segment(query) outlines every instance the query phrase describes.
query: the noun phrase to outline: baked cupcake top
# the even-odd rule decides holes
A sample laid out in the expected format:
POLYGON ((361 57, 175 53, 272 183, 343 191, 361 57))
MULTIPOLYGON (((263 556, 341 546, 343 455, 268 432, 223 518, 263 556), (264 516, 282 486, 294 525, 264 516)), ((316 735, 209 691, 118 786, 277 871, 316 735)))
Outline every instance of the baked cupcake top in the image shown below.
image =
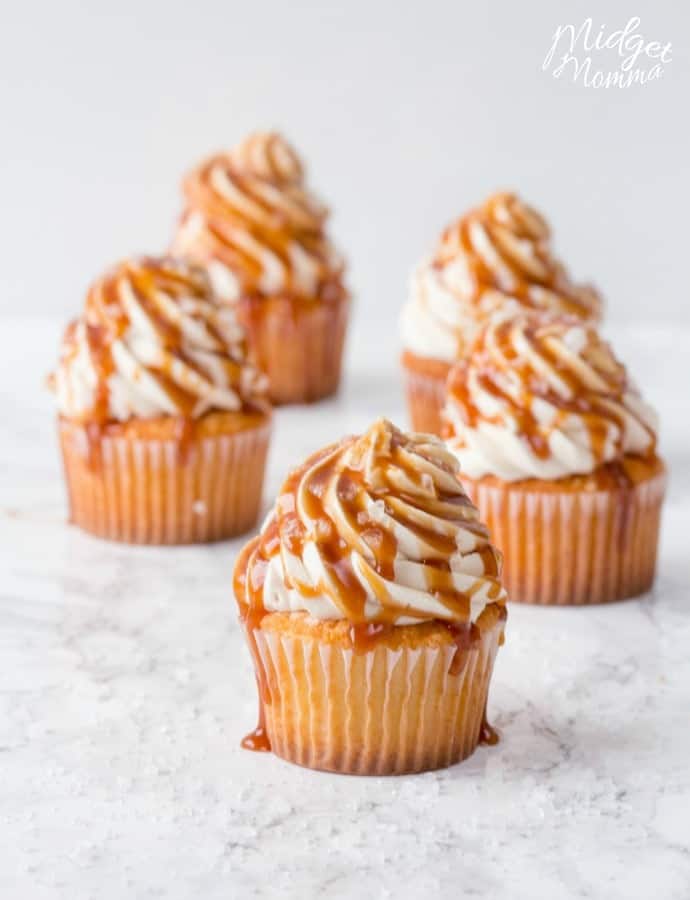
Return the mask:
POLYGON ((548 480, 592 472, 600 466, 622 460, 626 454, 651 455, 655 452, 657 421, 653 410, 644 403, 625 369, 594 328, 573 317, 556 317, 533 312, 512 316, 497 316, 480 331, 468 356, 451 370, 447 384, 447 403, 444 411, 449 445, 458 458, 463 473, 474 479, 493 474, 506 482, 534 478, 548 480))
POLYGON ((475 621, 489 603, 505 603, 506 595, 499 581, 501 558, 459 482, 457 461, 437 437, 404 433, 382 418, 360 437, 347 438, 314 454, 287 478, 256 542, 250 546, 249 557, 238 563, 235 575, 244 581, 235 588, 243 614, 267 612, 305 612, 318 619, 346 620, 355 625, 369 623, 400 625, 433 620, 464 624, 475 621))
POLYGON ((286 295, 312 300, 340 296, 343 291, 341 280, 344 264, 326 236, 325 227, 328 211, 305 186, 303 165, 293 148, 277 133, 257 131, 231 151, 212 156, 192 171, 183 182, 186 206, 173 243, 173 251, 206 265, 216 290, 223 299, 235 300, 244 295, 286 295))
POLYGON ((97 423, 164 416, 197 418, 210 409, 238 411, 268 407, 264 399, 265 379, 247 361, 244 333, 232 308, 218 304, 204 270, 172 258, 139 258, 123 261, 104 274, 89 289, 82 315, 68 326, 63 339, 59 364, 52 380, 60 413, 68 418, 97 423))
POLYGON ((420 356, 452 362, 462 357, 483 322, 499 309, 541 309, 557 314, 569 314, 586 321, 597 321, 601 310, 601 299, 593 287, 573 283, 560 261, 552 255, 549 226, 540 214, 511 193, 496 193, 481 206, 464 215, 446 229, 435 252, 420 264, 413 275, 410 298, 403 312, 402 327, 405 348, 420 356))

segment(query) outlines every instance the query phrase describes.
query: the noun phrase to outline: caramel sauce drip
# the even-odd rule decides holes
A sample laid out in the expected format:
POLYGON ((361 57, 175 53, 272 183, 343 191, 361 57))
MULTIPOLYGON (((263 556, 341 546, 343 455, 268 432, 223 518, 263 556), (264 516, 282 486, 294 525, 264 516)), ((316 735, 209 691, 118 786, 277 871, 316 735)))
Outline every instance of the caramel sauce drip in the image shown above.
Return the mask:
POLYGON ((367 653, 390 634, 400 616, 414 617, 414 610, 396 605, 385 584, 395 582, 395 561, 400 548, 389 519, 397 521, 433 549, 433 555, 421 560, 429 591, 448 612, 449 621, 443 622, 456 646, 449 672, 459 674, 480 638, 479 628, 469 621, 472 596, 488 584, 488 602, 500 600, 500 556, 489 543, 486 528, 479 523, 450 462, 434 461, 445 475, 434 478, 425 467, 424 446, 414 444, 390 424, 381 421, 361 439, 351 437, 318 452, 288 476, 262 533, 246 547, 235 566, 234 589, 256 670, 260 701, 260 721, 257 730, 242 743, 253 750, 256 742, 265 741, 264 708, 272 700, 254 634, 266 612, 263 603, 264 582, 271 559, 282 551, 303 559, 306 542, 315 544, 325 574, 318 584, 303 584, 283 573, 288 587, 308 598, 328 595, 350 626, 349 635, 354 653, 367 653), (449 559, 458 550, 455 537, 425 522, 429 515, 472 532, 477 538, 476 552, 482 560, 485 574, 465 593, 455 589, 449 559), (366 606, 371 595, 380 603, 373 621, 366 606), (355 571, 352 554, 366 562, 365 568, 355 571), (384 518, 372 517, 372 501, 384 518))
POLYGON ((190 454, 190 450, 194 443, 196 431, 196 422, 191 418, 182 416, 177 419, 175 426, 176 450, 178 461, 182 464, 187 462, 190 454))
POLYGON ((259 722, 256 728, 242 739, 241 744, 242 748, 256 752, 270 752, 272 748, 265 726, 263 703, 260 706, 260 717, 259 722))
POLYGON ((499 743, 500 737, 498 733, 489 723, 486 718, 486 709, 485 711, 480 730, 479 743, 483 745, 494 746, 499 743))
POLYGON ((255 729, 243 738, 241 746, 246 749, 261 752, 271 751, 270 739, 266 730, 265 705, 271 702, 271 693, 265 669, 256 643, 255 632, 259 627, 266 612, 260 599, 266 570, 265 565, 260 563, 249 568, 249 563, 262 538, 258 536, 248 543, 238 556, 233 575, 233 589, 240 608, 240 618, 247 640, 254 667, 258 694, 258 723, 255 729))
POLYGON ((385 623, 373 622, 369 622, 350 626, 349 634, 352 645, 353 651, 358 654, 363 654, 372 650, 376 647, 380 640, 390 634, 394 626, 385 623))
MULTIPOLYGON (((580 358, 605 380, 606 389, 595 389, 587 385, 569 362, 566 354, 559 354, 552 344, 567 328, 579 325, 578 321, 567 317, 553 317, 532 313, 488 324, 475 340, 470 357, 454 367, 448 379, 448 394, 467 428, 476 429, 480 421, 502 426, 508 418, 516 422, 517 432, 537 458, 545 459, 550 456, 549 436, 571 414, 577 416, 585 425, 593 458, 602 464, 612 425, 616 426, 617 443, 616 454, 622 456, 625 431, 625 416, 615 408, 624 406, 623 396, 629 386, 625 370, 613 357, 591 328, 587 330, 587 341, 594 344, 598 355, 605 347, 610 364, 605 371, 587 358, 587 347, 580 358), (514 333, 518 330, 530 348, 566 387, 568 395, 554 389, 527 355, 518 355, 514 343, 514 333), (488 415, 476 406, 473 397, 473 378, 480 390, 491 396, 502 408, 500 414, 488 415), (534 412, 535 401, 541 401, 557 410, 555 421, 542 426, 534 412), (508 375, 516 377, 522 387, 517 396, 506 389, 508 375)), ((647 427, 651 440, 650 456, 655 452, 655 434, 647 427)), ((446 437, 453 437, 452 429, 446 420, 446 437)), ((618 469, 621 479, 626 479, 623 470, 618 469)))
POLYGON ((456 676, 461 674, 467 664, 469 653, 477 648, 481 639, 481 635, 477 626, 473 623, 468 623, 461 625, 453 623, 445 623, 447 628, 451 635, 456 648, 449 669, 449 674, 456 676))
MULTIPOLYGON (((101 443, 103 428, 108 419, 109 407, 109 394, 108 379, 115 369, 110 348, 110 343, 106 326, 86 323, 86 338, 91 359, 97 375, 91 420, 86 424, 85 430, 87 445, 87 466, 95 471, 99 470, 102 462, 101 443)), ((66 343, 70 342, 75 337, 73 333, 66 336, 66 343)))

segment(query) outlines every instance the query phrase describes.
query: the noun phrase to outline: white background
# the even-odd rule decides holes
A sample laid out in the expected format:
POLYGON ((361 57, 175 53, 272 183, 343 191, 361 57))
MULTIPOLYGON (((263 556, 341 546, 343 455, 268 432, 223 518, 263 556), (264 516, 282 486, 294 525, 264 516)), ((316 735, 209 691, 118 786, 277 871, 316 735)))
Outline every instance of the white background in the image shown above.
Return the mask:
POLYGON ((310 182, 333 209, 332 233, 351 262, 351 284, 359 302, 354 334, 363 334, 373 322, 394 325, 414 261, 433 244, 443 225, 495 188, 514 188, 543 210, 554 226, 556 247, 577 278, 592 278, 606 294, 608 320, 690 320, 686 278, 690 147, 688 113, 690 15, 687 3, 370 3, 227 2, 79 2, 5 4, 0 37, 0 199, 0 311, 75 314, 90 280, 105 266, 128 253, 164 249, 180 207, 180 175, 208 151, 231 145, 253 128, 279 127, 307 159, 310 182), (638 14, 645 39, 673 43, 672 59, 660 80, 641 87, 597 91, 551 77, 541 67, 557 24, 581 24, 588 14, 613 30, 638 14))

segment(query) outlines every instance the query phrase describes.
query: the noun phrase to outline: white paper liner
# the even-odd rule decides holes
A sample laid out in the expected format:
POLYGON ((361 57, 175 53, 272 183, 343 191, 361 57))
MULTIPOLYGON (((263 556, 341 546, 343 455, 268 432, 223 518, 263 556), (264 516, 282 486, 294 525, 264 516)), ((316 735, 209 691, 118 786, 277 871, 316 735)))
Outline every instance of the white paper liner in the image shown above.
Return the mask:
POLYGON ((439 377, 417 372, 409 368, 404 367, 408 408, 412 429, 417 432, 440 435, 442 430, 442 419, 441 415, 446 399, 445 379, 439 377))
POLYGON ((455 646, 390 649, 382 645, 362 653, 302 636, 258 629, 253 633, 264 670, 270 701, 264 704, 266 728, 274 752, 285 759, 307 767, 351 774, 398 774, 446 767, 469 756, 477 746, 484 718, 491 673, 504 626, 503 619, 484 632, 477 646, 468 652, 463 670, 457 675, 449 674, 455 646))
POLYGON ((239 312, 258 364, 268 377, 270 399, 275 405, 316 401, 337 392, 340 380, 342 358, 349 310, 349 297, 344 297, 333 303, 317 301, 296 311, 287 297, 254 301, 264 305, 257 310, 240 304, 239 312))
POLYGON ((666 473, 661 473, 628 489, 593 491, 533 492, 510 485, 500 486, 463 479, 463 484, 489 529, 492 541, 504 554, 503 580, 511 601, 541 604, 574 605, 608 602, 635 596, 648 591, 654 580, 662 503, 665 491, 666 473))
POLYGON ((85 428, 61 420, 60 432, 72 523, 91 533, 107 539, 140 544, 172 544, 199 543, 223 539, 246 531, 254 525, 258 517, 271 423, 233 433, 201 436, 182 449, 179 439, 163 440, 101 434, 98 462, 89 461, 89 443, 85 428))

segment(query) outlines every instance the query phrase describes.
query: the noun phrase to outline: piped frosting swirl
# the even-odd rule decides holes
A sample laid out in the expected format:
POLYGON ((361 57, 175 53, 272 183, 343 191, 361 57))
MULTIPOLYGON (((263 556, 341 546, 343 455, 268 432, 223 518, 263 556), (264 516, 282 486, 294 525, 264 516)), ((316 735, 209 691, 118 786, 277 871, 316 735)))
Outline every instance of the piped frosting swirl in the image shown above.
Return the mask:
POLYGON ((258 132, 250 136, 231 151, 212 156, 191 172, 183 182, 186 206, 173 243, 173 251, 191 258, 207 267, 216 290, 223 299, 233 301, 244 295, 272 295, 283 293, 311 300, 339 296, 343 291, 341 279, 344 264, 325 235, 326 209, 305 187, 303 166, 295 151, 279 134, 258 132))
POLYGON ((484 327, 476 339, 468 358, 455 366, 448 378, 445 414, 448 441, 459 460, 463 473, 474 479, 492 474, 506 481, 535 478, 548 480, 592 472, 603 464, 620 461, 625 454, 649 455, 655 453, 657 418, 595 328, 572 317, 556 317, 534 312, 511 316, 498 316, 484 327))
POLYGON ((247 361, 244 333, 232 308, 218 304, 205 271, 173 258, 145 258, 129 259, 115 266, 90 287, 82 316, 70 324, 63 339, 60 362, 52 379, 60 412, 69 418, 97 423, 167 415, 195 418, 212 409, 235 411, 265 405, 266 380, 247 361))
POLYGON ((351 623, 411 624, 435 619, 464 624, 475 621, 488 603, 505 603, 506 596, 499 580, 501 556, 489 541, 487 531, 459 482, 457 461, 438 439, 428 435, 404 434, 386 420, 378 420, 362 437, 350 437, 315 454, 288 477, 248 559, 242 561, 243 586, 238 595, 243 612, 306 612, 319 619, 343 619, 351 623))
POLYGON ((483 322, 498 311, 533 309, 574 316, 584 321, 597 321, 601 311, 601 300, 594 287, 572 283, 562 263, 552 254, 550 229, 543 217, 513 193, 499 193, 490 197, 483 205, 460 218, 446 229, 434 254, 422 262, 414 273, 410 298, 403 314, 403 337, 406 348, 419 355, 451 362, 462 357, 483 322))

